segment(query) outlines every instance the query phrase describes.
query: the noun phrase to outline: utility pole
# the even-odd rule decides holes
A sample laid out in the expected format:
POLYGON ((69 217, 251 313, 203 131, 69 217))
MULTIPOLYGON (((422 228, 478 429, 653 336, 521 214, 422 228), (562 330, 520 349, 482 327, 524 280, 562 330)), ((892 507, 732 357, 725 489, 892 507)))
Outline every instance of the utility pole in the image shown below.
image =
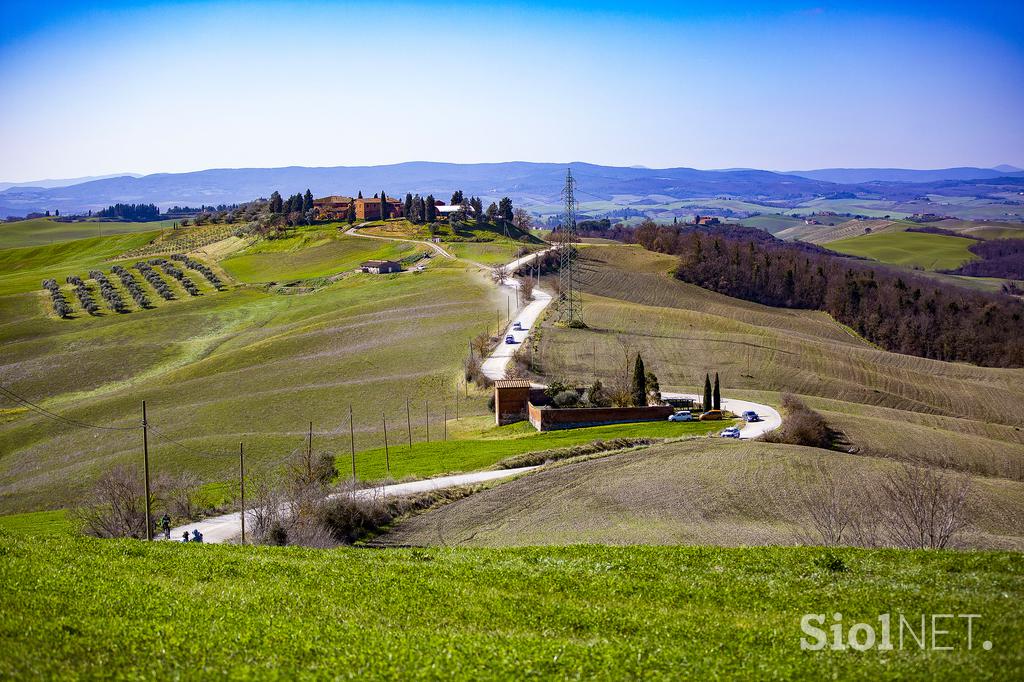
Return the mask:
POLYGON ((412 448, 412 441, 411 424, 410 401, 407 395, 407 426, 408 440, 408 444, 410 451, 412 448))
POLYGON ((425 401, 425 418, 426 416, 425 422, 426 440, 429 444, 429 401, 425 401))
POLYGON ((146 401, 142 400, 143 426, 144 464, 145 500, 146 532, 146 539, 150 542, 153 538, 153 527, 151 515, 151 506, 150 483, 149 468, 148 445, 148 423, 146 413, 146 401))
POLYGON ((457 422, 460 419, 459 414, 459 394, 457 386, 454 395, 455 401, 454 399, 455 406, 456 418, 457 422))
POLYGON ((312 444, 313 426, 312 420, 309 424, 309 428, 307 446, 307 460, 311 461, 312 444))
POLYGON ((354 436, 353 413, 351 403, 349 406, 350 428, 350 441, 351 455, 352 477, 354 483, 356 479, 356 463, 354 443, 354 436))
POLYGON ((443 436, 443 440, 446 441, 447 439, 447 406, 445 403, 444 407, 443 436))
POLYGON ((240 475, 241 519, 241 544, 245 545, 245 488, 244 481, 245 477, 244 460, 244 444, 240 443, 239 455, 240 475))
POLYGON ((386 414, 382 412, 383 431, 384 439, 384 443, 386 463, 386 467, 387 477, 390 478, 391 474, 389 456, 388 442, 387 433, 386 414))

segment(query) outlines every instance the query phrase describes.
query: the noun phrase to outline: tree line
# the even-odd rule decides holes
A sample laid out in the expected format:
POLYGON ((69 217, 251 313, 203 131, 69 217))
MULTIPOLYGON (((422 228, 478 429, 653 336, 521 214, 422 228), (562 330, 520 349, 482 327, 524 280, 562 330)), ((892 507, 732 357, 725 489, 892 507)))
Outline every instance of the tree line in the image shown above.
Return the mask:
POLYGON ((140 222, 155 221, 160 219, 160 209, 154 204, 130 204, 118 203, 96 212, 96 216, 103 218, 110 218, 135 222, 140 222))
POLYGON ((632 240, 651 250, 678 255, 676 278, 726 295, 772 306, 822 310, 885 350, 945 361, 960 361, 995 367, 1024 367, 1024 302, 1002 294, 982 292, 935 282, 929 278, 845 258, 820 247, 806 244, 783 242, 760 230, 758 236, 744 235, 746 229, 701 229, 644 224, 633 231, 632 240))

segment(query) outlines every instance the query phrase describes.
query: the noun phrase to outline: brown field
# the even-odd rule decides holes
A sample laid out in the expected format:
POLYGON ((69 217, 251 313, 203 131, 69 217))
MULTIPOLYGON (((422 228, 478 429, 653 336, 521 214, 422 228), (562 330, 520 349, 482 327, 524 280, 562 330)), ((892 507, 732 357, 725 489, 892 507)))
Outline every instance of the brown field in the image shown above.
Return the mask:
POLYGON ((803 485, 826 467, 843 480, 862 475, 866 487, 898 462, 960 470, 973 477, 975 511, 970 546, 1024 548, 1024 417, 1024 372, 933 361, 879 350, 821 312, 778 309, 733 299, 672 279, 674 258, 627 246, 592 246, 583 251, 584 316, 588 329, 567 329, 546 321, 539 344, 538 370, 548 377, 579 382, 615 382, 638 350, 665 390, 699 392, 705 372, 720 372, 724 394, 778 406, 782 391, 799 394, 845 436, 848 453, 754 443, 725 443, 712 439, 656 447, 532 475, 401 524, 387 542, 410 544, 457 544, 504 545, 562 543, 790 544, 807 540, 803 485))
POLYGON ((862 235, 869 229, 874 233, 905 230, 909 223, 883 219, 852 219, 833 226, 829 225, 798 225, 784 230, 776 234, 777 238, 788 240, 797 240, 819 244, 862 235))
MULTIPOLYGON (((817 541, 808 511, 815 502, 811 491, 826 471, 836 480, 855 481, 857 486, 876 486, 895 465, 887 459, 844 454, 797 446, 711 440, 696 440, 662 445, 549 468, 475 494, 434 511, 407 519, 383 539, 384 544, 488 546, 545 545, 588 543, 612 544, 791 545, 817 541)), ((976 478, 970 514, 974 527, 960 539, 960 547, 1024 549, 1024 484, 1000 479, 976 478)))

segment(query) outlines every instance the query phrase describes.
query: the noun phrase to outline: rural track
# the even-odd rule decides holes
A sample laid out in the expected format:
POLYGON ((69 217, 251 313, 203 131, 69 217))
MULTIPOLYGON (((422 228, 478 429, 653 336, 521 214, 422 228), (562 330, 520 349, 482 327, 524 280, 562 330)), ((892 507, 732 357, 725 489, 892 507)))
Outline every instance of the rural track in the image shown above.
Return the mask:
POLYGON ((365 234, 358 232, 358 226, 347 229, 345 234, 351 236, 372 239, 420 244, 430 247, 440 255, 448 259, 455 260, 457 257, 436 243, 426 241, 365 234))
MULTIPOLYGON (((329 499, 351 496, 357 499, 369 499, 419 494, 447 488, 488 482, 529 472, 538 467, 528 466, 513 469, 489 470, 460 474, 341 492, 330 495, 329 499)), ((170 541, 180 541, 182 534, 198 529, 202 535, 205 543, 222 543, 232 540, 241 535, 241 511, 209 518, 172 528, 170 532, 170 541)))

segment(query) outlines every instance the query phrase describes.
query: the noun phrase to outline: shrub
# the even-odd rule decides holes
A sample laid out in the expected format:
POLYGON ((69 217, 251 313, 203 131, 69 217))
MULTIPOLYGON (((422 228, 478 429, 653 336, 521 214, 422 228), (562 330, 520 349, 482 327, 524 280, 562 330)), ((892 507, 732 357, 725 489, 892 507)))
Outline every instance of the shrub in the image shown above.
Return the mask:
POLYGON ((49 291, 54 309, 55 313, 61 318, 66 318, 70 317, 72 310, 56 281, 53 279, 47 279, 42 282, 42 287, 49 291))
POLYGON ((166 300, 174 300, 174 295, 167 283, 152 268, 148 263, 142 261, 135 263, 134 267, 142 274, 143 278, 155 289, 160 296, 166 300))
POLYGON ((791 444, 823 448, 831 448, 834 438, 834 434, 823 417, 818 413, 810 409, 798 398, 791 394, 783 394, 782 407, 786 415, 781 427, 762 436, 763 440, 767 442, 791 444))
POLYGON ((575 407, 579 405, 580 401, 579 394, 573 390, 565 390, 556 394, 552 400, 555 407, 564 408, 575 407))

